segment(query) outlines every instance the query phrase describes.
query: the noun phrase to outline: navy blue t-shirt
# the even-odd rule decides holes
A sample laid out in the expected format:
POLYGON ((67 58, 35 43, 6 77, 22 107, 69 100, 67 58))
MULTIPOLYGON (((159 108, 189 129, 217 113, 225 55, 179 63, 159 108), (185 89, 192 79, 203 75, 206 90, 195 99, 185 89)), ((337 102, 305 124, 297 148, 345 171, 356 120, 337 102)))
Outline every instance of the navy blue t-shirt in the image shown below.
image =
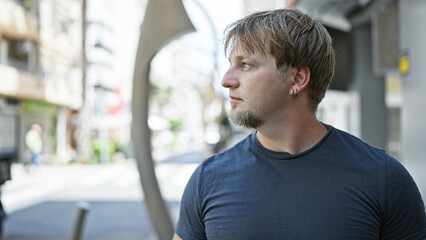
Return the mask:
POLYGON ((230 149, 207 159, 195 170, 184 192, 176 232, 183 240, 200 239, 222 239, 226 240, 241 239, 346 239, 426 239, 426 219, 424 205, 417 187, 412 178, 403 166, 385 153, 346 133, 327 125, 329 130, 325 137, 309 150, 296 154, 270 151, 262 146, 254 133, 230 149))

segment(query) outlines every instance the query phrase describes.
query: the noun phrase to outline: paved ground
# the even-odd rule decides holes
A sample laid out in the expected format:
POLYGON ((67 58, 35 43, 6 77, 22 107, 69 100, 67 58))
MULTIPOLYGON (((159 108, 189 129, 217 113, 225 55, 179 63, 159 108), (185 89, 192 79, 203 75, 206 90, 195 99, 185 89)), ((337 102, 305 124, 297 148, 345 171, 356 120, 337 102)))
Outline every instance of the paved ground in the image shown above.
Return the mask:
MULTIPOLYGON (((4 224, 4 240, 50 240, 56 240, 67 239, 69 229, 76 205, 81 201, 90 203, 90 209, 85 222, 83 239, 117 239, 121 240, 146 239, 155 239, 153 231, 149 221, 143 200, 144 199, 135 162, 131 159, 119 163, 107 165, 42 166, 32 172, 28 172, 20 165, 14 165, 12 171, 12 180, 3 186, 2 200, 8 216, 4 224)), ((163 196, 169 207, 172 219, 175 223, 178 216, 179 202, 185 185, 194 169, 203 158, 202 152, 190 152, 156 163, 156 173, 163 196)))

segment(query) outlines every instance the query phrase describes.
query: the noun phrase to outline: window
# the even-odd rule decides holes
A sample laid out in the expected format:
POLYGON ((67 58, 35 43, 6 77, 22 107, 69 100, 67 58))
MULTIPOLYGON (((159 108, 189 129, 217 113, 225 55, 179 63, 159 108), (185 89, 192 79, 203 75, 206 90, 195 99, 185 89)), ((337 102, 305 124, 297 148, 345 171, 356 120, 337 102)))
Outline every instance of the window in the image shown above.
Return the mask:
POLYGON ((3 56, 6 56, 5 62, 9 65, 22 71, 35 72, 36 51, 35 50, 36 46, 35 43, 29 40, 23 40, 17 39, 5 38, 4 41, 7 42, 2 44, 4 46, 2 49, 7 51, 7 53, 2 53, 3 56))

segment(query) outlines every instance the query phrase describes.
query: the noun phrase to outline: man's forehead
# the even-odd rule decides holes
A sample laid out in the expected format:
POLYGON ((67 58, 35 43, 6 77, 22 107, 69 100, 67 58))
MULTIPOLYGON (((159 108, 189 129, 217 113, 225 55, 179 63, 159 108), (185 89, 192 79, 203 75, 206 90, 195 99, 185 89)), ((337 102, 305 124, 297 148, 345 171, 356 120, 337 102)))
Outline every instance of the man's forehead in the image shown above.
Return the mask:
POLYGON ((229 55, 239 55, 244 56, 242 55, 248 56, 255 55, 259 55, 267 56, 269 53, 267 46, 264 41, 262 42, 258 42, 258 40, 254 39, 244 39, 238 38, 240 39, 235 39, 235 41, 230 50, 229 55))
POLYGON ((264 56, 266 57, 263 53, 256 48, 247 46, 245 47, 240 44, 236 44, 232 49, 230 52, 229 57, 230 58, 245 58, 257 56, 264 56))
POLYGON ((253 61, 259 63, 265 63, 263 64, 269 63, 273 64, 275 67, 276 63, 275 57, 274 57, 267 52, 263 53, 255 48, 252 50, 239 47, 240 48, 236 48, 232 49, 228 58, 229 62, 231 63, 240 61, 247 60, 253 61))

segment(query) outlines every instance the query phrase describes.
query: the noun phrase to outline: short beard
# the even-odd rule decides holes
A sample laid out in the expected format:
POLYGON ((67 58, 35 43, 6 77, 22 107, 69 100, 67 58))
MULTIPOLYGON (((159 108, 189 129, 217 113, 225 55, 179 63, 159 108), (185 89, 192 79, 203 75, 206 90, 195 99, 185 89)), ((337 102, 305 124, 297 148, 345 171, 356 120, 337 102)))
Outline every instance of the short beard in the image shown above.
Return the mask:
POLYGON ((255 116, 252 112, 248 111, 239 112, 233 111, 231 111, 229 115, 231 121, 236 124, 244 127, 256 129, 264 124, 264 121, 261 119, 255 116))

